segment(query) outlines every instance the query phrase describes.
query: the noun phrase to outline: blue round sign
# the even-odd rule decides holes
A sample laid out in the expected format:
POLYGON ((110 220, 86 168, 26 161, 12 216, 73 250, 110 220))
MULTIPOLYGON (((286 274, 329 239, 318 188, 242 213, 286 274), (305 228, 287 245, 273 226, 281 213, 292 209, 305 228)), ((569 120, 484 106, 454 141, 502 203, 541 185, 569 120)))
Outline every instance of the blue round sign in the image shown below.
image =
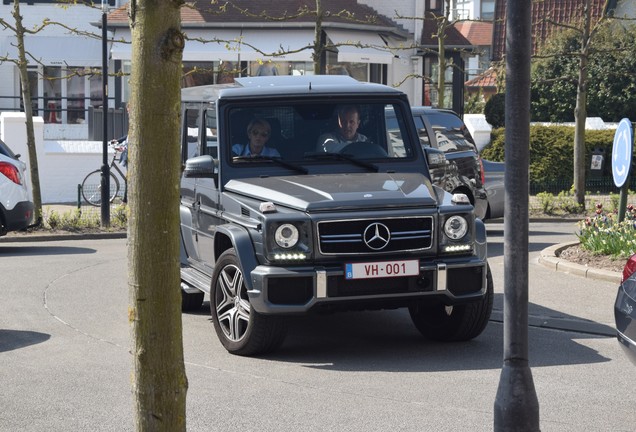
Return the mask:
POLYGON ((629 175, 631 166, 633 146, 633 130, 631 121, 625 118, 620 121, 614 136, 612 154, 612 172, 615 185, 620 188, 624 185, 629 175))

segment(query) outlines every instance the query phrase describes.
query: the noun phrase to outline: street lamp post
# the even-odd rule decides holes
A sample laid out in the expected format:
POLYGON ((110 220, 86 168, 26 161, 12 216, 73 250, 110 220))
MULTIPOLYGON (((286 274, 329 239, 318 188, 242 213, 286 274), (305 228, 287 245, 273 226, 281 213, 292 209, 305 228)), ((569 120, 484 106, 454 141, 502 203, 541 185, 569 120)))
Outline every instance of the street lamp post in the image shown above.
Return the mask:
POLYGON ((107 4, 102 0, 101 7, 102 5, 102 95, 103 118, 102 125, 103 129, 102 138, 102 157, 101 178, 101 226, 106 227, 110 226, 110 170, 108 164, 107 116, 108 108, 108 71, 107 32, 107 4))
POLYGON ((505 140, 506 168, 505 177, 504 260, 504 360, 494 408, 494 432, 539 432, 539 406, 528 358, 528 201, 528 181, 530 102, 531 9, 531 0, 507 1, 506 50, 505 140))

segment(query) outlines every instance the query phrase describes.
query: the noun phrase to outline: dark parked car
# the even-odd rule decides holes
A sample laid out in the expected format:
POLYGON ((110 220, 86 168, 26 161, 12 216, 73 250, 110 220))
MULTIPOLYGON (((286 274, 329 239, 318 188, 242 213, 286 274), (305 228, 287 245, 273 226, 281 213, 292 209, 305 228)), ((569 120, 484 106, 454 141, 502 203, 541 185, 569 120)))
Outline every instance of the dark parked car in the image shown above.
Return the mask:
POLYGON ((487 218, 487 195, 483 185, 484 180, 479 153, 462 120, 453 111, 426 107, 412 107, 414 122, 422 145, 425 152, 430 153, 430 149, 436 149, 442 151, 451 166, 454 173, 455 182, 447 181, 439 186, 452 193, 463 193, 467 195, 475 208, 475 215, 483 220, 487 218))
POLYGON ((484 176, 484 188, 486 192, 488 205, 486 215, 486 219, 493 219, 502 218, 504 214, 505 189, 504 188, 505 162, 497 162, 481 159, 484 176))
POLYGON ((205 293, 209 293, 212 321, 221 344, 231 353, 247 356, 274 350, 284 341, 287 316, 307 313, 373 309, 408 308, 413 324, 425 337, 446 341, 465 341, 480 335, 488 323, 493 303, 493 283, 487 260, 485 227, 464 193, 449 194, 431 182, 428 166, 417 135, 406 95, 398 90, 378 84, 361 83, 347 76, 275 76, 239 78, 233 84, 186 88, 182 91, 183 121, 181 200, 181 284, 183 309, 200 308, 205 293), (351 139, 336 129, 355 125, 351 139))
POLYGON ((621 346, 625 351, 632 362, 636 365, 636 255, 632 255, 627 262, 623 270, 622 281, 618 289, 617 297, 615 302, 614 311, 617 334, 617 338, 621 346))
POLYGON ((457 167, 462 190, 473 189, 469 196, 473 195, 476 214, 484 220, 502 218, 504 214, 504 177, 505 165, 501 162, 494 162, 482 159, 471 135, 463 121, 456 113, 450 110, 425 107, 412 107, 414 120, 424 146, 431 146, 443 150, 448 160, 457 167), (428 133, 431 129, 435 133, 428 133))

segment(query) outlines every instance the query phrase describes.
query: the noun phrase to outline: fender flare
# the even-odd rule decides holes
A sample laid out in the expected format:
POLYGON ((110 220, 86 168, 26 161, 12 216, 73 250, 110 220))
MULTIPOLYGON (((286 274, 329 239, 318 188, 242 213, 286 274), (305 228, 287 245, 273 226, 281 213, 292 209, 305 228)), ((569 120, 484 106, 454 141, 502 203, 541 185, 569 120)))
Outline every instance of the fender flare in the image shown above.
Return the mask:
POLYGON ((242 270, 244 275, 244 282, 249 292, 253 289, 253 282, 251 278, 251 274, 258 264, 251 237, 246 228, 236 225, 226 224, 217 227, 214 239, 215 256, 217 260, 221 253, 228 249, 221 243, 224 236, 228 238, 232 246, 235 250, 242 270))

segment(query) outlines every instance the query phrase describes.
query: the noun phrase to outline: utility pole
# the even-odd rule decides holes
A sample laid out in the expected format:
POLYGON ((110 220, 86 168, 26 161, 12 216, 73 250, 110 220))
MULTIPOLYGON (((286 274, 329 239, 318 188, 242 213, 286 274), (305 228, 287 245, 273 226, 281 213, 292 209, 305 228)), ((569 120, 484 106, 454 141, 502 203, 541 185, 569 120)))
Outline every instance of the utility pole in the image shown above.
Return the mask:
POLYGON ((529 160, 530 87, 531 29, 531 0, 516 0, 507 3, 506 44, 505 143, 506 166, 505 177, 504 257, 504 354, 502 370, 494 407, 494 430, 498 432, 539 432, 539 405, 528 361, 528 247, 529 217, 528 213, 529 191, 528 182, 529 160))
POLYGON ((107 120, 108 106, 108 68, 107 29, 107 3, 103 0, 101 1, 102 10, 102 87, 103 95, 102 99, 103 113, 102 161, 101 174, 101 227, 110 227, 110 171, 108 163, 108 143, 107 136, 108 124, 107 120))

